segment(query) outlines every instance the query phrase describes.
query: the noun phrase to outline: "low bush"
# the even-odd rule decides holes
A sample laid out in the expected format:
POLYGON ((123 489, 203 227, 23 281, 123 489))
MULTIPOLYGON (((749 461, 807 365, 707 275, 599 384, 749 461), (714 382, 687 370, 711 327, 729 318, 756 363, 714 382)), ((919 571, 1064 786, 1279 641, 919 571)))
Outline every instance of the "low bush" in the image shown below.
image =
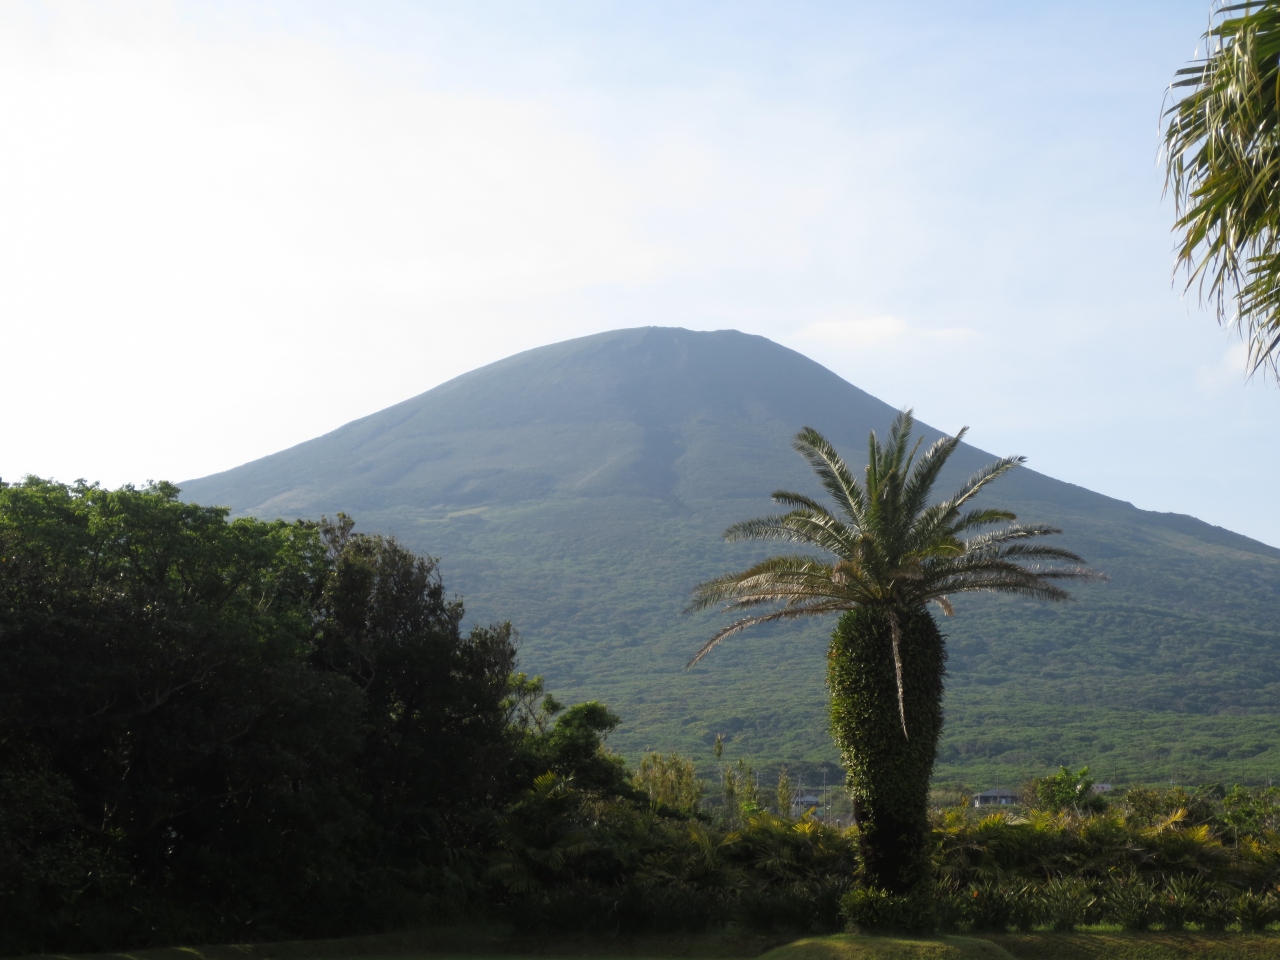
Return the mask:
POLYGON ((1095 920, 1098 898, 1090 885, 1080 879, 1058 877, 1034 888, 1033 901, 1038 909, 1038 922, 1050 926, 1054 931, 1071 932, 1079 926, 1095 920))
POLYGON ((932 891, 924 888, 906 895, 895 895, 876 888, 859 887, 849 891, 841 901, 841 912, 850 930, 854 932, 896 932, 912 934, 932 933, 937 928, 938 920, 935 900, 932 891))
POLYGON ((1231 904, 1237 921, 1244 932, 1254 932, 1264 930, 1271 924, 1280 921, 1280 901, 1272 892, 1260 893, 1246 891, 1237 897, 1231 904))
POLYGON ((1171 877, 1161 894, 1162 921, 1166 930, 1176 931, 1185 930, 1191 923, 1203 928, 1210 926, 1212 920, 1220 919, 1224 927, 1227 919, 1220 898, 1200 877, 1171 877))
POLYGON ((1126 931, 1144 931, 1163 919, 1164 912, 1162 898, 1154 885, 1139 875, 1132 873, 1125 875, 1112 876, 1106 885, 1103 895, 1103 915, 1111 921, 1117 923, 1126 931))
POLYGON ((939 892, 939 919, 948 929, 963 930, 969 932, 1003 932, 1011 926, 1018 926, 1019 891, 994 883, 985 883, 972 886, 962 891, 949 893, 944 889, 939 892))

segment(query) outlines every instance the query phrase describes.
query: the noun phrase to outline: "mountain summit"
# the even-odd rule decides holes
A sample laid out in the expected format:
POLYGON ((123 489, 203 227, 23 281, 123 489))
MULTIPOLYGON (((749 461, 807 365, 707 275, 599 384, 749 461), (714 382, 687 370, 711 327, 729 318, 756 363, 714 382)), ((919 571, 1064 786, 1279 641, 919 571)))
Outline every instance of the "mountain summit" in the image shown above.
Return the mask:
MULTIPOLYGON (((523 665, 567 698, 607 700, 626 720, 612 743, 624 751, 679 748, 705 763, 714 734, 726 733, 732 756, 802 768, 835 760, 825 723, 824 656, 828 622, 791 625, 735 638, 692 672, 682 667, 717 619, 680 616, 692 585, 761 554, 759 545, 725 545, 718 536, 730 522, 770 511, 769 493, 780 487, 812 492, 817 484, 788 441, 801 426, 814 426, 856 462, 872 429, 884 432, 896 411, 817 363, 759 336, 651 327, 608 332, 531 350, 460 376, 425 393, 283 452, 183 485, 184 497, 262 517, 316 517, 345 510, 366 530, 393 533, 416 549, 442 557, 447 586, 463 594, 476 619, 511 619, 523 634, 523 665)), ((1092 764, 1100 779, 1260 779, 1280 774, 1276 694, 1280 687, 1280 551, 1186 516, 1154 513, 1024 469, 997 483, 990 498, 1030 521, 1055 523, 1067 531, 1061 541, 1112 576, 1111 584, 1080 588, 1078 602, 1057 608, 997 597, 962 597, 956 618, 942 620, 952 654, 940 777, 976 782, 998 773, 1006 782, 1062 764, 1092 764)), ((964 446, 938 488, 944 491, 993 456, 964 446)))
POLYGON ((465 374, 427 392, 296 447, 185 486, 195 499, 232 498, 239 512, 300 513, 347 508, 365 511, 392 503, 422 509, 457 509, 555 499, 627 496, 693 500, 757 497, 775 489, 769 477, 801 476, 805 469, 787 445, 801 421, 814 416, 845 440, 861 431, 857 449, 865 445, 867 428, 887 424, 896 411, 803 356, 760 337, 729 331, 706 333, 668 328, 643 328, 596 335, 531 350, 465 374), (765 486, 741 472, 741 458, 756 461, 765 486))

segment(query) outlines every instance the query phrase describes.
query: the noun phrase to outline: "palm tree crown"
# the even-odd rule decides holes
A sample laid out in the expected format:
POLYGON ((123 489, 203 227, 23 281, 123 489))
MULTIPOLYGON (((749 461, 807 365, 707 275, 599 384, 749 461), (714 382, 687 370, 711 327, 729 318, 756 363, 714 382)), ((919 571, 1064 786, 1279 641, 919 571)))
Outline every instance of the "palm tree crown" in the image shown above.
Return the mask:
POLYGON ((688 664, 692 667, 725 638, 755 624, 879 605, 889 613, 900 710, 906 730, 899 629, 895 612, 936 604, 947 615, 953 614, 951 595, 973 591, 995 591, 1054 601, 1071 599, 1058 581, 1102 578, 1071 551, 1037 542, 1037 538, 1062 532, 1051 526, 1016 524, 1016 515, 1006 510, 970 506, 981 489, 1026 460, 1022 457, 1001 458, 977 473, 948 499, 930 502, 938 475, 967 432, 939 439, 917 459, 922 437, 908 450, 915 422, 909 409, 897 415, 884 445, 871 432, 864 484, 860 485, 842 458, 822 435, 807 426, 796 435, 792 445, 810 464, 837 507, 835 512, 803 494, 777 490, 772 499, 791 508, 788 513, 739 522, 725 531, 726 540, 766 539, 787 541, 823 551, 830 557, 800 554, 776 555, 740 572, 725 575, 696 586, 690 612, 724 603, 728 612, 781 604, 776 610, 736 620, 707 641, 688 664))
POLYGON ((1213 306, 1220 322, 1234 322, 1249 346, 1251 373, 1263 367, 1280 379, 1280 95, 1280 2, 1229 3, 1218 8, 1219 22, 1205 33, 1206 55, 1177 72, 1171 91, 1174 101, 1166 111, 1167 125, 1164 137, 1167 187, 1171 188, 1176 205, 1177 266, 1187 269, 1187 288, 1196 285, 1213 306))

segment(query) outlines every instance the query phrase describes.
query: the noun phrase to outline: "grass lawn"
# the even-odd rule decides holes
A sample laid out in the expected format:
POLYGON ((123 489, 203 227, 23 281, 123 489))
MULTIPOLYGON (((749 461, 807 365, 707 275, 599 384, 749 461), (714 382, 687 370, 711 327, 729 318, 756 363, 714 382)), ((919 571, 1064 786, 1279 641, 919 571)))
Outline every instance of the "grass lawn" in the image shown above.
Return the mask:
POLYGON ((734 933, 605 937, 580 935, 515 935, 500 927, 466 927, 434 928, 340 939, 144 949, 102 954, 64 954, 28 956, 25 960, 235 960, 410 960, 421 957, 431 960, 507 960, 519 956, 533 956, 550 960, 582 960, 586 958, 633 958, 637 960, 749 960, 792 940, 793 936, 734 933))
POLYGON ((801 939, 768 952, 761 960, 919 960, 1096 960, 1257 960, 1280 957, 1280 934, 1123 933, 1091 932, 1071 933, 1036 933, 926 938, 877 937, 847 934, 801 939))
MULTIPOLYGON (((1280 934, 1121 933, 1111 932, 992 934, 979 937, 957 936, 922 938, 844 934, 790 940, 786 937, 728 933, 693 935, 601 937, 515 936, 497 928, 450 928, 331 940, 148 949, 91 956, 93 960, 409 960, 509 960, 517 956, 534 956, 548 960, 570 960, 628 958, 635 960, 748 960, 1032 960, 1260 960, 1280 957, 1280 934)), ((55 955, 61 960, 77 960, 91 955, 55 955)))
POLYGON ((1015 958, 1033 958, 1047 960, 1091 960, 1105 958, 1119 960, 1181 960, 1186 957, 1201 960, 1239 960, 1269 958, 1280 958, 1280 934, 1270 933, 1245 934, 1165 933, 1153 932, 1138 934, 1094 932, 1067 934, 1045 933, 990 935, 986 938, 997 944, 1015 958))

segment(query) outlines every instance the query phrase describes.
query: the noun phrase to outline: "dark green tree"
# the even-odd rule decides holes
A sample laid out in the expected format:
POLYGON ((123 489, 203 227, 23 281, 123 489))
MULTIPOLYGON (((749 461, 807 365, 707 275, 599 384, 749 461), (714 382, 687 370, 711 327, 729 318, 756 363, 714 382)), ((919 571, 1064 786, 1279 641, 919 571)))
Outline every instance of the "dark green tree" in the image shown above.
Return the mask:
POLYGON ((526 739, 522 745, 519 763, 524 767, 524 775, 518 779, 525 783, 548 772, 573 781, 576 789, 602 796, 621 797, 634 800, 648 799, 631 784, 631 774, 622 757, 608 751, 604 746, 605 740, 620 722, 620 717, 599 701, 589 701, 564 710, 549 729, 526 739))
MULTIPOLYGON (((343 676, 362 692, 364 741, 356 761, 361 788, 369 798, 382 852, 380 859, 402 873, 401 884, 416 900, 429 877, 463 883, 477 875, 477 833, 485 816, 514 790, 511 767, 521 740, 511 721, 511 685, 516 652, 510 623, 462 631, 463 602, 447 597, 435 558, 417 556, 392 538, 356 533, 351 518, 340 514, 334 522, 322 521, 320 531, 330 562, 319 604, 321 623, 311 661, 321 669, 343 676)), ((440 887, 431 892, 446 897, 451 891, 440 887)))
POLYGON ((1057 774, 1041 778, 1032 778, 1024 789, 1023 803, 1033 808, 1053 812, 1072 811, 1078 813, 1096 813, 1107 809, 1107 800, 1094 790, 1095 783, 1087 766, 1076 773, 1063 765, 1057 774))
POLYGON ((75 842, 123 873, 126 883, 101 890, 91 873, 86 891, 58 902, 55 890, 43 888, 47 912, 26 919, 59 919, 59 930, 27 926, 5 931, 11 938, 52 936, 96 946, 150 939, 165 925, 181 925, 208 935, 256 917, 266 925, 279 918, 322 924, 340 911, 349 865, 347 845, 364 826, 358 787, 349 773, 362 741, 360 693, 343 679, 311 670, 306 663, 315 626, 314 602, 325 576, 324 548, 314 530, 295 524, 226 520, 226 511, 182 503, 171 485, 113 491, 32 480, 0 490, 0 758, 9 777, 53 791, 63 824, 46 823, 43 834, 53 843, 75 842))
POLYGON ((512 726, 514 643, 507 624, 461 634, 462 604, 446 597, 434 561, 413 555, 388 539, 354 534, 348 520, 326 525, 227 519, 227 510, 183 503, 172 485, 115 490, 32 479, 0 489, 0 953, 113 948, 138 943, 343 934, 422 917, 432 904, 467 891, 467 861, 458 854, 484 829, 482 813, 522 789, 512 768, 522 737, 512 726))
POLYGON ((937 440, 917 461, 921 440, 911 445, 914 422, 909 410, 894 420, 885 444, 871 433, 864 483, 860 484, 839 454, 815 429, 804 428, 792 445, 810 464, 837 508, 833 511, 804 494, 777 490, 774 500, 791 508, 788 513, 740 522, 725 532, 726 540, 768 539, 800 544, 822 553, 779 555, 697 586, 691 611, 723 604, 728 612, 772 606, 776 609, 736 620, 713 636, 690 661, 691 667, 727 637, 756 624, 833 613, 841 613, 828 650, 828 674, 833 732, 841 751, 861 833, 863 871, 868 884, 898 895, 914 890, 926 878, 929 782, 941 728, 946 644, 927 606, 954 613, 950 597, 961 592, 994 591, 1059 602, 1070 598, 1059 582, 1098 577, 1071 551, 1039 543, 1039 538, 1061 532, 1049 526, 1017 524, 1011 511, 972 505, 979 492, 1025 459, 1003 457, 976 474, 952 496, 935 502, 933 486, 967 431, 937 440))

